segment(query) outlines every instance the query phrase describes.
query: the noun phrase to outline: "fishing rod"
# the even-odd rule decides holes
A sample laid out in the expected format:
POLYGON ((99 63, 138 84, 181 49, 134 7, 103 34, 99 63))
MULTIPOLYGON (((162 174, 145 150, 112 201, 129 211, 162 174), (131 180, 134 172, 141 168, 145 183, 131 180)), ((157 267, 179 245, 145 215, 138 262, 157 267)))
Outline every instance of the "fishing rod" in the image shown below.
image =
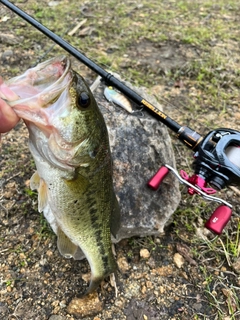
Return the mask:
POLYGON ((125 85, 111 74, 106 71, 99 66, 94 62, 88 58, 74 47, 32 17, 10 2, 6 0, 0 0, 0 2, 44 34, 73 56, 99 75, 100 75, 104 82, 111 86, 116 88, 128 97, 137 104, 145 107, 148 112, 159 120, 167 126, 173 131, 178 134, 178 138, 190 148, 194 150, 202 138, 200 135, 191 129, 186 127, 183 127, 176 122, 150 103, 144 99, 134 91, 125 85))
POLYGON ((167 174, 171 172, 177 177, 179 181, 187 186, 189 195, 197 194, 208 200, 217 202, 222 204, 213 212, 210 218, 205 224, 208 229, 219 235, 231 217, 232 211, 232 205, 222 199, 210 196, 231 183, 240 184, 240 132, 231 129, 223 128, 211 131, 204 137, 187 126, 182 126, 168 116, 127 86, 87 57, 67 42, 22 10, 7 0, 0 0, 0 2, 18 15, 37 29, 73 56, 99 75, 106 84, 114 87, 148 112, 177 134, 178 139, 186 146, 195 152, 194 155, 195 160, 194 165, 194 174, 189 177, 185 171, 181 170, 179 175, 175 169, 166 164, 160 168, 156 174, 149 180, 148 186, 154 190, 158 189, 161 183, 167 174), (208 183, 216 189, 207 187, 208 183))

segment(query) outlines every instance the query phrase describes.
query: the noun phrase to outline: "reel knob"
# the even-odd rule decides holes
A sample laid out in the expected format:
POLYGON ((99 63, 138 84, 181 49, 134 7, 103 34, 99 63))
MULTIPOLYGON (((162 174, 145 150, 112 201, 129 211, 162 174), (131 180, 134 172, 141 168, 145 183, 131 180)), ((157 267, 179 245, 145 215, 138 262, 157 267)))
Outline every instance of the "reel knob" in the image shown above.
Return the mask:
POLYGON ((161 183, 165 177, 169 172, 169 169, 167 167, 163 166, 162 166, 153 177, 149 180, 148 185, 148 186, 154 190, 157 190, 159 187, 161 183))
POLYGON ((225 205, 221 205, 215 210, 209 220, 205 223, 205 227, 214 233, 218 235, 219 235, 223 232, 222 231, 230 219, 231 217, 232 212, 231 208, 225 205))

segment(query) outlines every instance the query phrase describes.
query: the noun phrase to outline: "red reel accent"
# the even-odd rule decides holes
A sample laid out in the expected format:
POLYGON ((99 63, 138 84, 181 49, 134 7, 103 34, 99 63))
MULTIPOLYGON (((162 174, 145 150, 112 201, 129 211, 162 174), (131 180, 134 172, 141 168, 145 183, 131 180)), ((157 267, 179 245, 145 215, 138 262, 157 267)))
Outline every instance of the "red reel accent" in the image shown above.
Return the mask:
POLYGON ((209 220, 205 223, 205 227, 214 233, 218 235, 220 235, 222 232, 224 228, 230 219, 231 217, 232 211, 230 207, 223 205, 221 205, 215 210, 209 220))
MULTIPOLYGON (((212 194, 216 193, 216 190, 212 188, 207 188, 207 182, 202 178, 199 175, 195 174, 191 176, 188 176, 188 175, 185 171, 181 170, 180 173, 181 177, 187 181, 195 186, 199 187, 201 190, 208 194, 212 194)), ((188 189, 188 193, 191 195, 198 193, 197 191, 190 187, 188 189)))
POLYGON ((169 169, 167 167, 163 166, 164 167, 161 167, 155 175, 149 180, 148 185, 148 186, 154 190, 157 190, 159 187, 161 183, 165 177, 169 172, 169 169))

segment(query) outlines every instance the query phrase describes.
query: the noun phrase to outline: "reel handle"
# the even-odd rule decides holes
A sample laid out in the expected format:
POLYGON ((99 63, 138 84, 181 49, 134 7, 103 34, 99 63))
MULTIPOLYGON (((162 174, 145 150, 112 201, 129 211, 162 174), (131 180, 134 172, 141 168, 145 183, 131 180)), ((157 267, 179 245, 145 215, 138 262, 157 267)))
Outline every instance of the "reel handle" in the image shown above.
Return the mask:
POLYGON ((149 180, 148 185, 150 188, 156 191, 159 187, 161 183, 166 176, 169 172, 169 170, 166 166, 162 166, 153 177, 149 180))
POLYGON ((209 230, 218 235, 220 235, 228 222, 230 220, 232 212, 231 208, 225 205, 221 205, 214 211, 212 215, 209 219, 205 224, 205 227, 209 230))
POLYGON ((198 181, 195 174, 190 178, 185 172, 181 177, 176 170, 169 165, 165 164, 165 165, 161 167, 158 171, 148 182, 148 186, 154 190, 157 190, 163 180, 170 170, 178 179, 182 183, 191 188, 197 195, 201 196, 207 200, 214 201, 222 204, 213 212, 213 213, 209 220, 205 223, 205 227, 214 233, 220 235, 231 217, 232 211, 232 205, 226 201, 220 198, 214 197, 211 194, 213 189, 204 187, 199 185, 200 184, 195 185, 198 181))

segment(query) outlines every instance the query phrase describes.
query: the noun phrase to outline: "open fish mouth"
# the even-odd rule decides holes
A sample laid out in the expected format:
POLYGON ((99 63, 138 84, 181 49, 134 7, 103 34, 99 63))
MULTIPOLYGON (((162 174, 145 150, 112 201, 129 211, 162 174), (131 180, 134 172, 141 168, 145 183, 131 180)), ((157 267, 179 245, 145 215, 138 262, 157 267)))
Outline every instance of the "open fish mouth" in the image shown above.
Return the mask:
POLYGON ((60 57, 54 58, 40 64, 36 67, 28 70, 23 74, 19 76, 15 77, 5 83, 11 91, 13 91, 18 98, 10 103, 13 106, 20 103, 23 104, 31 98, 36 95, 41 95, 42 101, 49 102, 48 96, 57 94, 62 89, 62 85, 66 76, 70 69, 70 61, 67 57, 64 56, 60 57))
POLYGON ((35 67, 28 70, 20 76, 15 77, 0 85, 0 97, 7 101, 8 104, 13 107, 14 110, 20 118, 43 125, 47 125, 47 115, 42 110, 51 107, 69 85, 72 79, 70 60, 66 56, 54 58, 40 64, 35 67))
POLYGON ((61 56, 44 62, 28 70, 21 75, 11 79, 4 83, 0 84, 0 97, 7 101, 17 114, 21 118, 26 122, 30 134, 35 135, 40 135, 42 133, 47 137, 48 141, 47 145, 42 145, 37 137, 33 139, 36 148, 45 159, 57 167, 63 169, 73 170, 75 163, 74 156, 82 142, 81 140, 73 142, 64 140, 59 133, 58 128, 54 126, 53 121, 56 117, 66 115, 71 111, 71 98, 69 94, 69 89, 73 80, 73 74, 70 61, 67 57, 61 56))

